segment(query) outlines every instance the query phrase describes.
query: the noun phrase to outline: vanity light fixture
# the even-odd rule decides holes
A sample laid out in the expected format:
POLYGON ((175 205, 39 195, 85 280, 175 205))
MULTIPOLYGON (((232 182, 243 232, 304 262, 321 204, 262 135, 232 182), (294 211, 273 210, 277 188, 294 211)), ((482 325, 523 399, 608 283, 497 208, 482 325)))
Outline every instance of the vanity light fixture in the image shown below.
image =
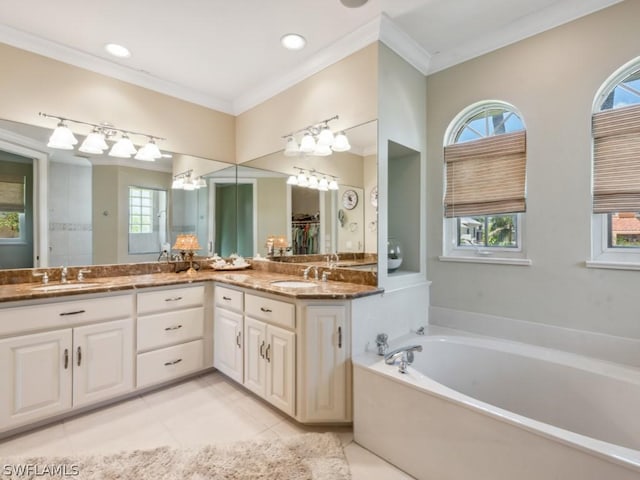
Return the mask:
POLYGON ((72 150, 78 142, 68 125, 69 122, 85 126, 91 127, 91 131, 86 137, 78 149, 80 152, 99 155, 109 150, 108 155, 120 158, 130 158, 133 154, 137 160, 146 161, 153 161, 164 156, 158 147, 156 142, 165 138, 142 133, 119 129, 108 123, 97 124, 39 112, 39 116, 56 119, 59 123, 50 138, 47 146, 51 148, 72 150), (146 137, 147 141, 138 151, 130 138, 130 135, 146 137), (112 141, 119 137, 110 149, 107 140, 112 141))
POLYGON ((296 166, 292 167, 301 171, 296 175, 290 175, 287 180, 286 184, 315 189, 322 191, 337 190, 339 189, 337 181, 337 177, 319 172, 314 169, 308 170, 308 175, 304 173, 304 169, 296 166), (330 182, 327 177, 332 178, 330 182))
POLYGON ((207 187, 207 183, 205 179, 201 177, 193 178, 193 168, 188 170, 174 175, 171 189, 181 189, 187 191, 191 191, 207 187))
POLYGON ((284 156, 297 156, 301 154, 306 154, 316 156, 327 156, 335 152, 341 152, 348 151, 351 147, 344 131, 334 135, 329 126, 329 122, 336 120, 340 117, 336 114, 335 116, 317 123, 298 130, 282 137, 286 140, 286 146, 284 152, 284 156), (294 136, 303 133, 299 143, 294 136))

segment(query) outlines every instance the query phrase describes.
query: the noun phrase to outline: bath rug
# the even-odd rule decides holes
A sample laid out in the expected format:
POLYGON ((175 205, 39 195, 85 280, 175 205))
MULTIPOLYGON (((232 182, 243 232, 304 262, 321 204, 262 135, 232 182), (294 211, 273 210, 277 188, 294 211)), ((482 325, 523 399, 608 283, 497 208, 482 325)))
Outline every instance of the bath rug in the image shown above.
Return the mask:
POLYGON ((219 445, 210 445, 187 449, 164 447, 147 450, 136 450, 104 455, 87 455, 7 458, 0 460, 0 478, 14 480, 37 479, 120 480, 267 480, 347 480, 351 478, 348 464, 339 438, 331 433, 309 433, 283 438, 247 441, 219 445))

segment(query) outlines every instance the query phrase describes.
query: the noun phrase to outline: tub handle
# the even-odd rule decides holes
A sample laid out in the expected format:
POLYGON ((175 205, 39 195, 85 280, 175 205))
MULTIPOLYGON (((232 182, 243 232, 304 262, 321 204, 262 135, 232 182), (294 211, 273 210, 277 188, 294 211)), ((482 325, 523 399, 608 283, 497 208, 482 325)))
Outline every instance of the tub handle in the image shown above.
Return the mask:
POLYGON ((407 373, 407 368, 414 360, 414 352, 416 351, 421 352, 423 348, 422 345, 412 345, 399 348, 392 351, 385 355, 385 363, 389 365, 394 365, 397 359, 400 358, 399 369, 400 373, 407 373))

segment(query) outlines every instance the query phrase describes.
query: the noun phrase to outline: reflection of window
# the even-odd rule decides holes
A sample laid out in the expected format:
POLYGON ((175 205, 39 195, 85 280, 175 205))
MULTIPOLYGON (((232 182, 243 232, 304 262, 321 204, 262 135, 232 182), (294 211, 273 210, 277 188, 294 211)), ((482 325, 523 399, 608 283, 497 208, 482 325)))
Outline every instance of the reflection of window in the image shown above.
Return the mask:
POLYGON ((492 101, 474 105, 459 114, 449 127, 444 149, 445 167, 445 255, 467 255, 470 250, 481 250, 484 255, 489 251, 521 252, 521 225, 526 206, 526 134, 523 121, 514 108, 505 103, 492 101))
POLYGON ((6 243, 13 241, 24 240, 25 206, 25 176, 19 176, 0 175, 0 239, 6 243))
POLYGON ((593 172, 592 187, 593 191, 592 258, 599 261, 640 263, 640 179, 640 58, 621 69, 609 78, 602 87, 595 101, 592 122, 593 148, 593 172))
POLYGON ((145 189, 134 187, 129 187, 129 233, 151 233, 153 230, 153 224, 152 220, 153 214, 153 190, 145 189))
POLYGON ((141 254, 156 253, 162 250, 163 246, 167 241, 167 194, 166 190, 160 190, 131 186, 129 190, 129 254, 141 254))

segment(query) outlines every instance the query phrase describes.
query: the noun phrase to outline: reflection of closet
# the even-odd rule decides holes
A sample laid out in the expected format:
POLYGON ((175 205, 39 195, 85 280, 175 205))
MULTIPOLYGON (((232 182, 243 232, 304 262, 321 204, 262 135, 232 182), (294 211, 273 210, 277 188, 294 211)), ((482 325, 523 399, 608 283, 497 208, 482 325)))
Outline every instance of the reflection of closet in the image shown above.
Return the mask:
POLYGON ((291 194, 292 202, 291 239, 292 254, 316 254, 320 252, 320 247, 319 243, 320 237, 320 208, 319 191, 306 188, 293 186, 291 194))

